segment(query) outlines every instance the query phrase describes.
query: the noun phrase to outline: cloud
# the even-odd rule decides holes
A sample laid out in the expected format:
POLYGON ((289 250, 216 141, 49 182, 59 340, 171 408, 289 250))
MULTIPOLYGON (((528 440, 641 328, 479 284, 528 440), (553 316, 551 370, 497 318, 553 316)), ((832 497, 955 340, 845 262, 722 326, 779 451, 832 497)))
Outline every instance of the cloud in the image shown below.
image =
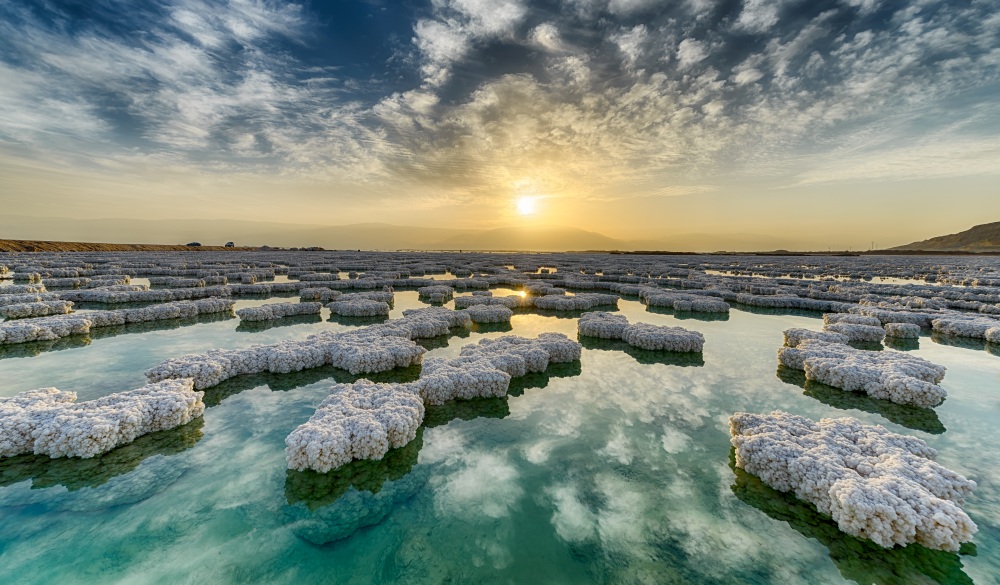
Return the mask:
MULTIPOLYGON (((0 157, 59 170, 146 169, 230 180, 234 177, 277 176, 311 185, 344 185, 375 200, 407 199, 445 206, 481 205, 506 199, 517 182, 531 180, 552 197, 611 202, 631 197, 693 196, 759 178, 787 186, 857 180, 893 180, 905 176, 988 176, 1000 163, 990 138, 952 129, 947 104, 962 109, 995 107, 1000 69, 1000 19, 989 4, 899 3, 853 0, 819 6, 746 0, 737 6, 701 0, 679 3, 636 0, 575 0, 558 9, 524 0, 437 0, 411 16, 395 48, 394 62, 354 67, 316 57, 317 20, 306 6, 258 1, 158 0, 133 5, 95 3, 96 16, 69 27, 70 17, 47 5, 29 9, 8 4, 0 6, 0 157), (873 129, 889 140, 852 143, 873 129), (916 112, 940 113, 913 123, 916 112)), ((977 117, 984 129, 1000 126, 995 117, 977 117)))

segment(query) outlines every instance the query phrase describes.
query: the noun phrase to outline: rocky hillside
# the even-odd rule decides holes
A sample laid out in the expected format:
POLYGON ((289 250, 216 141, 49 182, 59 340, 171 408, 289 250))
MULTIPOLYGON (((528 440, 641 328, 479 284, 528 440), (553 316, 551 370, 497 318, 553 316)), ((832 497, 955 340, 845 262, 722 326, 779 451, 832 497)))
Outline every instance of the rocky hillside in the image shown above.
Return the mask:
POLYGON ((959 233, 935 237, 930 239, 892 248, 892 250, 956 251, 969 252, 1000 252, 1000 221, 976 226, 968 230, 959 233))

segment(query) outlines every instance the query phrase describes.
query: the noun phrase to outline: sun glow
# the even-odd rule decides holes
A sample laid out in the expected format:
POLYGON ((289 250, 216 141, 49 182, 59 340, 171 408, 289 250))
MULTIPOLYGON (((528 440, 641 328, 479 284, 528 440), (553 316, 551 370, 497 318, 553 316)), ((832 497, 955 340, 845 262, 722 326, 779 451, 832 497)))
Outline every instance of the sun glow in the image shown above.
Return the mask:
POLYGON ((536 211, 536 199, 533 197, 520 197, 516 203, 517 211, 522 215, 533 215, 536 211))

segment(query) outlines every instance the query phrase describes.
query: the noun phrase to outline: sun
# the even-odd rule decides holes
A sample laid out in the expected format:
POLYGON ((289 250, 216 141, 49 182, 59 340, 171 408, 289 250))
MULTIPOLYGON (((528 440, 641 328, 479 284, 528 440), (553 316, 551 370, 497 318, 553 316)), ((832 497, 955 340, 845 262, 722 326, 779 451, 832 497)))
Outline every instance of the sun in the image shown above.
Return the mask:
POLYGON ((536 211, 536 199, 533 197, 521 197, 517 199, 516 204, 517 211, 522 215, 533 215, 536 211))

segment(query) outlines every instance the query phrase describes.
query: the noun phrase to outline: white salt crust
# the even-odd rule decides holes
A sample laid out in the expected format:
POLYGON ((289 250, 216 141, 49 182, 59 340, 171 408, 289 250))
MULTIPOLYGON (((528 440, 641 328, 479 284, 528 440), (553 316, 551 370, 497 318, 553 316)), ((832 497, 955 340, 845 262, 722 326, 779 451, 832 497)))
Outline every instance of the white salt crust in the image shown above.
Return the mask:
POLYGON ((784 331, 784 337, 785 345, 789 347, 796 347, 805 340, 816 340, 825 341, 831 343, 840 343, 845 344, 849 341, 848 337, 839 333, 824 331, 815 331, 802 328, 792 328, 784 331))
POLYGON ((378 384, 363 379, 353 384, 341 384, 334 386, 329 397, 322 402, 309 420, 292 431, 286 438, 286 460, 289 468, 302 471, 308 469, 324 473, 357 459, 380 459, 392 448, 402 447, 414 439, 424 416, 424 404, 413 384, 378 384))
POLYGON ((169 359, 146 371, 146 377, 152 381, 179 378, 192 378, 197 389, 208 388, 237 375, 267 372, 286 373, 328 365, 344 369, 354 374, 381 372, 420 363, 426 350, 411 340, 447 335, 452 327, 469 327, 471 320, 467 313, 439 307, 421 309, 404 311, 404 318, 341 333, 325 332, 310 336, 303 340, 288 340, 270 345, 258 345, 239 350, 213 350, 208 352, 169 359))
POLYGON ((965 497, 975 489, 976 483, 934 462, 936 452, 919 439, 889 432, 884 427, 865 425, 853 418, 823 419, 817 423, 807 418, 776 411, 768 415, 737 413, 730 417, 731 441, 736 453, 736 465, 779 491, 792 492, 835 520, 842 531, 857 537, 869 539, 884 547, 917 543, 933 549, 957 551, 961 543, 970 541, 978 528, 961 507, 965 497))
POLYGON ((628 319, 623 315, 605 312, 592 312, 582 315, 578 321, 578 332, 580 335, 605 339, 620 340, 629 324, 628 319))
POLYGON ((805 371, 806 378, 848 391, 864 392, 874 397, 889 400, 896 403, 929 408, 939 405, 947 397, 947 392, 939 385, 945 374, 946 368, 918 357, 900 352, 859 350, 843 344, 813 339, 801 341, 794 347, 783 347, 778 350, 779 363, 787 367, 805 371))
POLYGON ((840 323, 845 323, 881 327, 882 323, 879 319, 875 317, 850 313, 828 313, 823 315, 823 319, 824 325, 830 325, 840 323))
POLYGON ((949 335, 983 339, 995 342, 1000 340, 1000 319, 982 316, 960 315, 945 317, 940 317, 933 320, 931 325, 934 331, 949 335))
POLYGON ((918 325, 907 323, 888 323, 883 326, 887 337, 899 339, 915 339, 919 338, 921 330, 918 325))
POLYGON ((26 303, 22 303, 0 306, 0 316, 9 319, 29 318, 71 313, 74 304, 72 302, 59 300, 53 300, 49 301, 43 301, 26 303))
MULTIPOLYGON (((424 404, 439 405, 451 400, 505 396, 511 379, 532 372, 542 372, 552 363, 570 362, 580 359, 582 346, 561 334, 545 333, 534 339, 511 336, 483 340, 462 348, 460 357, 453 359, 433 358, 425 361, 418 381, 401 384, 378 384, 366 381, 334 386, 331 395, 322 403, 308 422, 295 429, 286 439, 286 461, 290 469, 326 472, 357 459, 381 459, 389 449, 401 447, 413 439, 424 417, 424 404)), ((416 313, 421 318, 428 318, 435 313, 416 313)))
POLYGON ((139 322, 144 322, 180 318, 231 311, 234 301, 227 299, 210 298, 193 301, 185 301, 148 306, 143 308, 99 311, 42 317, 19 321, 7 321, 0 323, 0 345, 24 343, 33 341, 52 340, 76 334, 86 334, 93 328, 139 322))
POLYGON ((513 315, 513 311, 509 308, 499 305, 474 305, 464 310, 474 323, 509 323, 513 315))
POLYGON ((849 341, 860 342, 881 342, 887 334, 881 325, 869 325, 846 322, 838 322, 824 325, 824 330, 830 332, 836 333, 847 337, 849 341))
POLYGON ((643 349, 682 352, 703 352, 704 336, 700 333, 679 327, 659 326, 643 323, 629 324, 626 316, 605 312, 594 312, 582 315, 578 322, 578 331, 580 335, 611 339, 620 339, 633 346, 643 349))
POLYGON ((203 414, 205 406, 202 401, 203 393, 194 391, 192 379, 179 379, 150 384, 135 390, 111 394, 92 401, 76 403, 76 393, 47 388, 25 392, 10 398, 0 399, 0 458, 30 453, 54 457, 92 457, 133 441, 138 437, 152 432, 170 429, 187 423, 203 414))
POLYGON ((361 298, 346 299, 349 295, 345 295, 326 306, 333 314, 352 317, 367 317, 388 316, 390 311, 389 303, 361 298))
POLYGON ((237 316, 244 321, 265 321, 300 315, 316 315, 320 314, 323 304, 318 302, 302 302, 298 303, 275 303, 241 309, 236 311, 237 316))

